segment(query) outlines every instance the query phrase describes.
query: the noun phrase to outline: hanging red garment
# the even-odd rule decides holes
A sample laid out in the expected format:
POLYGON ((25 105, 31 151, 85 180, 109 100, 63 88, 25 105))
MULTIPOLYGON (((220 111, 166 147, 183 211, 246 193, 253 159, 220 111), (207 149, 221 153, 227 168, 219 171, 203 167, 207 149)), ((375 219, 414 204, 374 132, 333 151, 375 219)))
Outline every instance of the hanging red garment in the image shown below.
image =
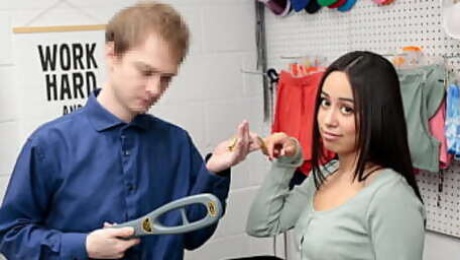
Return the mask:
MULTIPOLYGON (((313 125, 315 118, 314 112, 316 95, 319 88, 319 84, 323 74, 322 72, 318 72, 299 77, 293 77, 291 73, 283 71, 280 73, 277 91, 277 96, 274 119, 272 127, 272 133, 277 132, 283 132, 298 139, 302 147, 304 159, 304 163, 299 169, 303 174, 308 175, 311 169, 311 155, 313 125)), ((335 154, 326 150, 325 159, 320 163, 324 164, 334 158, 335 154)))

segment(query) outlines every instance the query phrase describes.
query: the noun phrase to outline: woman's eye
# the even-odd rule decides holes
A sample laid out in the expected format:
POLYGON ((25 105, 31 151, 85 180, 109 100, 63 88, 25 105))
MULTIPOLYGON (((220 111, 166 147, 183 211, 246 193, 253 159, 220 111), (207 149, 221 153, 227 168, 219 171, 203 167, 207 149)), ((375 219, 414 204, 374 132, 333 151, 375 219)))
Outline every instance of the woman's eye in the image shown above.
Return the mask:
POLYGON ((331 103, 327 100, 328 99, 322 98, 320 100, 320 106, 325 107, 329 106, 330 104, 331 103))
POLYGON ((352 107, 347 106, 343 106, 342 108, 341 106, 341 112, 344 114, 349 115, 347 114, 352 114, 354 111, 352 107))

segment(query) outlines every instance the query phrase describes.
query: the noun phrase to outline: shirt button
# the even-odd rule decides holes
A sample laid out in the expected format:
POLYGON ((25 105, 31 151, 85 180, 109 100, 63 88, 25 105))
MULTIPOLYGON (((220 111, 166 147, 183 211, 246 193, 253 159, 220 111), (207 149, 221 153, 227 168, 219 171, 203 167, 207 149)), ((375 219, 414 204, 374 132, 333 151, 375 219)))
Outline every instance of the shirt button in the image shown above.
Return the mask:
POLYGON ((300 242, 298 248, 300 251, 302 248, 302 247, 304 240, 304 236, 302 236, 300 240, 300 242))
POLYGON ((130 151, 128 150, 127 150, 124 152, 125 156, 129 156, 130 155, 130 151))
POLYGON ((135 185, 130 183, 128 184, 127 185, 128 191, 134 191, 135 189, 135 185))

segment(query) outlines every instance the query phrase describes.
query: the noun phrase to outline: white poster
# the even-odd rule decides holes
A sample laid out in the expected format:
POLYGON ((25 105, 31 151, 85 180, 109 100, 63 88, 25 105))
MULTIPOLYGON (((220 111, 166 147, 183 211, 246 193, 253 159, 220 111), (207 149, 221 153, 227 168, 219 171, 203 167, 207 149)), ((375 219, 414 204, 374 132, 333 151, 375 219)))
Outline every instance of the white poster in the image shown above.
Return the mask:
POLYGON ((81 31, 76 32, 60 32, 16 34, 13 42, 14 55, 19 103, 19 109, 22 132, 25 136, 29 135, 36 127, 55 118, 68 114, 84 106, 88 97, 104 81, 104 62, 103 58, 104 46, 104 31, 81 31))

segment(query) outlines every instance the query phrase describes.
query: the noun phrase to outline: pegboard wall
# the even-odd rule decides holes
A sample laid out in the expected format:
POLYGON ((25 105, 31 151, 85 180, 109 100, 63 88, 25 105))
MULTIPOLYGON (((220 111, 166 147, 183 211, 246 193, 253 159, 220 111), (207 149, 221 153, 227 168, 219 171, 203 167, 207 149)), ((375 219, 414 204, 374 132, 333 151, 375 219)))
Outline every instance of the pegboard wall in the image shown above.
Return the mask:
MULTIPOLYGON (((268 66, 278 70, 287 68, 287 64, 293 61, 288 57, 317 56, 326 57, 329 63, 346 52, 356 50, 367 50, 382 54, 396 53, 402 46, 420 46, 423 50, 425 55, 436 57, 446 56, 453 57, 446 60, 451 70, 460 76, 460 41, 453 39, 446 35, 442 27, 442 10, 440 0, 398 0, 387 6, 379 6, 370 0, 358 0, 353 9, 345 13, 326 8, 314 14, 309 14, 305 12, 293 13, 286 17, 277 17, 266 9, 265 14, 266 40, 268 66)), ((422 172, 417 177, 426 207, 427 217, 427 229, 433 231, 460 238, 460 163, 456 162, 447 170, 442 173, 432 173, 422 172)))

